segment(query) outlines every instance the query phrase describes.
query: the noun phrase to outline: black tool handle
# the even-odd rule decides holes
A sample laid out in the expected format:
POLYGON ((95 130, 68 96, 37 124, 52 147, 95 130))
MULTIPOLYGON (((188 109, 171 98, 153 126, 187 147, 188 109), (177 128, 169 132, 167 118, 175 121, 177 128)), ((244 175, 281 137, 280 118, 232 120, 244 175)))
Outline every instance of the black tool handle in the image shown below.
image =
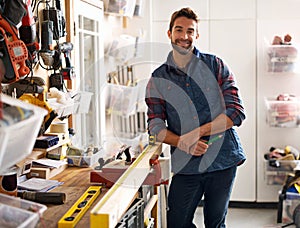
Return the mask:
POLYGON ((34 192, 26 191, 19 194, 18 192, 18 194, 21 198, 44 204, 64 204, 66 197, 65 193, 57 192, 34 192))

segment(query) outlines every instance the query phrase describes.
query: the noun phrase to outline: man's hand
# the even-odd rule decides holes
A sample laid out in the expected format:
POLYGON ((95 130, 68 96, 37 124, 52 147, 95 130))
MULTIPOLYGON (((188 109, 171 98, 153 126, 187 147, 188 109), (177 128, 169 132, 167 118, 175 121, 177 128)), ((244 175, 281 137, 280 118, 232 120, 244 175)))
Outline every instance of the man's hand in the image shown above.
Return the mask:
POLYGON ((196 156, 200 156, 202 155, 207 151, 208 147, 208 146, 205 141, 203 141, 199 139, 200 137, 199 129, 196 129, 183 135, 179 137, 178 145, 177 146, 179 149, 184 151, 189 154, 196 156))

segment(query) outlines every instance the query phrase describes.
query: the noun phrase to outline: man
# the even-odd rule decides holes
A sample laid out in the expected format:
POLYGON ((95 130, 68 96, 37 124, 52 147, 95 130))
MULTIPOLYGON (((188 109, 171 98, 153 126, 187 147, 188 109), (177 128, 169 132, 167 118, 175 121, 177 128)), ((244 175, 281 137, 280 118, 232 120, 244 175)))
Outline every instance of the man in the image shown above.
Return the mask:
POLYGON ((169 228, 185 228, 196 227, 193 223, 194 212, 203 196, 204 223, 207 228, 225 227, 225 219, 237 166, 245 162, 245 156, 238 137, 232 126, 240 126, 245 117, 244 110, 233 75, 221 59, 213 55, 202 53, 194 46, 194 41, 199 38, 198 27, 198 16, 189 8, 184 8, 173 13, 170 23, 168 33, 173 49, 169 54, 166 62, 154 71, 148 83, 145 101, 148 107, 148 125, 149 133, 153 135, 160 141, 171 145, 171 160, 173 176, 170 186, 168 197, 167 223, 169 228))

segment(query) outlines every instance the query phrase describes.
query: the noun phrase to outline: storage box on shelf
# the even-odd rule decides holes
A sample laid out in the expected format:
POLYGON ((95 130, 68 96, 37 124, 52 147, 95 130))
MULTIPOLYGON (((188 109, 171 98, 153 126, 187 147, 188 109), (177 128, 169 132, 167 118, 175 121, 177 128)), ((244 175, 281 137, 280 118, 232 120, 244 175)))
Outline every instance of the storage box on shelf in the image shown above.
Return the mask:
POLYGON ((16 197, 5 195, 0 193, 0 227, 7 227, 30 228, 35 228, 40 218, 44 212, 47 208, 46 206, 41 204, 35 203, 31 201, 21 199, 16 197))
POLYGON ((78 104, 72 100, 72 101, 65 104, 64 104, 57 102, 56 98, 51 98, 47 100, 51 108, 57 112, 58 117, 65 117, 70 115, 73 114, 78 107, 78 104))
POLYGON ((290 45, 272 45, 267 48, 267 56, 268 72, 272 72, 276 73, 281 72, 297 72, 299 69, 299 65, 298 50, 296 46, 290 45))
POLYGON ((74 114, 88 113, 91 101, 91 100, 93 93, 89 92, 81 91, 77 93, 73 96, 75 101, 75 102, 77 105, 74 110, 74 114))
POLYGON ((279 101, 275 99, 269 98, 265 98, 265 102, 267 110, 267 120, 268 124, 272 127, 298 127, 300 124, 300 103, 299 98, 296 99, 292 101, 279 101))
MULTIPOLYGON (((275 165, 270 165, 270 161, 266 161, 265 162, 265 179, 267 184, 270 185, 281 185, 285 183, 286 178, 289 173, 294 173, 294 169, 298 166, 300 165, 300 160, 276 160, 276 167, 275 165)), ((271 164, 275 164, 275 161, 271 161, 273 163, 271 164)))
POLYGON ((109 104, 108 103, 108 108, 109 112, 114 113, 121 115, 128 115, 134 112, 135 112, 137 104, 138 92, 138 86, 127 86, 108 83, 106 85, 108 99, 107 100, 109 104))
POLYGON ((15 164, 22 160, 31 153, 37 137, 45 115, 48 114, 46 110, 28 103, 23 102, 3 94, 1 94, 1 99, 3 103, 9 105, 23 108, 29 110, 33 110, 33 115, 28 118, 21 121, 5 127, 0 127, 0 174, 15 164), (26 137, 26 140, 23 138, 26 137))
MULTIPOLYGON (((300 195, 299 193, 287 192, 286 194, 286 198, 283 200, 282 205, 282 223, 287 224, 289 224, 293 222, 293 218, 296 207, 300 205, 300 195)), ((299 210, 298 208, 298 212, 299 214, 299 210)))
POLYGON ((136 1, 135 0, 123 1, 108 0, 106 5, 105 12, 106 13, 115 15, 120 16, 127 16, 132 17, 134 14, 135 9, 136 5, 136 1))
POLYGON ((69 166, 86 167, 90 167, 96 165, 99 159, 104 156, 104 151, 101 147, 96 153, 90 154, 92 155, 84 154, 79 156, 73 155, 67 155, 67 159, 68 163, 69 166))
POLYGON ((59 117, 63 117, 68 116, 73 114, 88 113, 90 104, 93 93, 89 92, 81 91, 72 91, 65 95, 69 99, 67 100, 62 101, 64 102, 58 101, 57 97, 52 97, 51 93, 49 93, 48 98, 48 102, 51 107, 52 108, 57 112, 58 116, 59 117))

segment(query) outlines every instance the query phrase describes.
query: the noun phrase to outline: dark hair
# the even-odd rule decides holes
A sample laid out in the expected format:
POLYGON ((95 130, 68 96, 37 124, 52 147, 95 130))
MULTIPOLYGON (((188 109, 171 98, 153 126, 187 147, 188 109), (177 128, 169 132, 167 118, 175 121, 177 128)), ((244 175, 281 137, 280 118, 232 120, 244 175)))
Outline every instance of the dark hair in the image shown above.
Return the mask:
POLYGON ((187 7, 188 8, 183 8, 177 11, 176 11, 172 14, 169 26, 169 29, 171 32, 174 25, 175 20, 180 17, 185 17, 189 19, 192 19, 198 23, 199 19, 199 17, 197 15, 191 8, 187 7))

